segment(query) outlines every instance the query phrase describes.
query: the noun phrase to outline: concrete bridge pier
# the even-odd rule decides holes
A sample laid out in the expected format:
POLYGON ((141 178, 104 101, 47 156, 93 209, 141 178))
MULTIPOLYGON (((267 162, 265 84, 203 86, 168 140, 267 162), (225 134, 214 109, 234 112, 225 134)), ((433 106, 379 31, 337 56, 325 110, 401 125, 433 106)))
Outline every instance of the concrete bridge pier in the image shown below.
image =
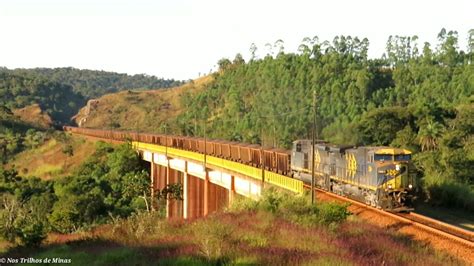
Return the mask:
MULTIPOLYGON (((168 185, 177 183, 182 184, 183 192, 183 200, 167 200, 166 205, 166 216, 169 218, 196 218, 205 216, 213 212, 222 210, 230 204, 236 195, 235 191, 234 176, 228 175, 227 181, 227 185, 220 184, 220 185, 211 182, 209 175, 212 169, 203 168, 198 170, 194 169, 191 173, 188 168, 190 164, 186 161, 181 161, 182 169, 178 170, 171 167, 169 159, 166 166, 151 162, 151 189, 151 196, 153 197, 168 185)), ((150 208, 155 211, 157 207, 154 200, 150 208)), ((192 166, 196 169, 196 163, 192 166)))
MULTIPOLYGON (((201 177, 188 173, 188 163, 186 163, 184 175, 183 197, 184 209, 183 218, 196 218, 208 215, 213 212, 222 210, 229 205, 232 198, 235 193, 235 189, 231 185, 228 189, 213 183, 210 181, 209 176, 210 169, 205 168, 202 173, 201 177)), ((232 175, 231 180, 235 179, 232 175)))

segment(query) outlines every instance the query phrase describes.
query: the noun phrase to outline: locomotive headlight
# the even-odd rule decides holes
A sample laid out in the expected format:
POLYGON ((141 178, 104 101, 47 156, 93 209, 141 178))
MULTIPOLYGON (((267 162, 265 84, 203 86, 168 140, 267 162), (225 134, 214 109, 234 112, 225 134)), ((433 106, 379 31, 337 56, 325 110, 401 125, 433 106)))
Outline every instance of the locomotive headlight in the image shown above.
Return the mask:
POLYGON ((398 163, 395 167, 395 168, 398 172, 400 170, 400 166, 398 163))
POLYGON ((412 184, 410 184, 408 185, 409 189, 412 189, 413 188, 412 184))
POLYGON ((392 189, 392 185, 388 185, 388 189, 392 189))

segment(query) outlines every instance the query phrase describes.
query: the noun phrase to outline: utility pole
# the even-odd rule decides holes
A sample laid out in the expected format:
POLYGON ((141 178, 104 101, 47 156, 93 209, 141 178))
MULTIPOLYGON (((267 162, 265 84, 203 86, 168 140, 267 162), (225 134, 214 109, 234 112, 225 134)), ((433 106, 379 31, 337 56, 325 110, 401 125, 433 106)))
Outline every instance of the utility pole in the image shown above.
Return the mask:
POLYGON ((265 166, 263 148, 264 143, 263 138, 263 126, 261 129, 261 137, 260 154, 260 159, 261 169, 261 173, 262 189, 263 189, 265 181, 265 166))
POLYGON ((167 129, 167 124, 164 124, 164 128, 165 140, 165 152, 166 160, 168 160, 168 144, 167 129))
POLYGON ((138 146, 140 142, 139 135, 139 122, 137 119, 136 124, 136 141, 138 144, 138 146))
POLYGON ((207 118, 204 122, 204 169, 206 169, 207 153, 207 118))
POLYGON ((313 205, 315 201, 315 159, 315 144, 316 138, 315 140, 316 130, 316 90, 313 90, 313 116, 312 135, 312 170, 311 189, 311 201, 313 205))

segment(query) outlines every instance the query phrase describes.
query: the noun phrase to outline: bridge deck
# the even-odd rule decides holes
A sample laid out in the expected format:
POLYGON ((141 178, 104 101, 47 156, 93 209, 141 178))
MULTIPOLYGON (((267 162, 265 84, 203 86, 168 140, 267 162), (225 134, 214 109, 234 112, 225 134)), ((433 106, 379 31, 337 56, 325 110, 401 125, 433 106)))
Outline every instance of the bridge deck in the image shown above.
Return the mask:
MULTIPOLYGON (((217 157, 206 155, 206 164, 229 170, 258 180, 262 180, 262 169, 217 157)), ((133 140, 132 145, 135 149, 140 150, 161 153, 166 153, 170 156, 174 156, 199 162, 204 163, 204 154, 153 144, 134 141, 133 140)), ((297 193, 302 194, 304 190, 302 181, 298 180, 276 173, 270 171, 264 170, 264 182, 297 193)))

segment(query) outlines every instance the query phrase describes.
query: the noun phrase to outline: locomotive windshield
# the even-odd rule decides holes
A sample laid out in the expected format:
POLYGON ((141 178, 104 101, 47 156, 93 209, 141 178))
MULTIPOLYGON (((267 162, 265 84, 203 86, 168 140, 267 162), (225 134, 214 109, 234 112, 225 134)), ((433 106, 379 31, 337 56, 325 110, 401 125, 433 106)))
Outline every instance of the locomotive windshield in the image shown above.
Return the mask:
POLYGON ((409 154, 398 154, 400 155, 395 155, 395 161, 407 161, 411 160, 411 155, 409 154))
POLYGON ((374 156, 374 160, 377 161, 392 161, 393 159, 393 155, 387 154, 375 154, 374 156))

